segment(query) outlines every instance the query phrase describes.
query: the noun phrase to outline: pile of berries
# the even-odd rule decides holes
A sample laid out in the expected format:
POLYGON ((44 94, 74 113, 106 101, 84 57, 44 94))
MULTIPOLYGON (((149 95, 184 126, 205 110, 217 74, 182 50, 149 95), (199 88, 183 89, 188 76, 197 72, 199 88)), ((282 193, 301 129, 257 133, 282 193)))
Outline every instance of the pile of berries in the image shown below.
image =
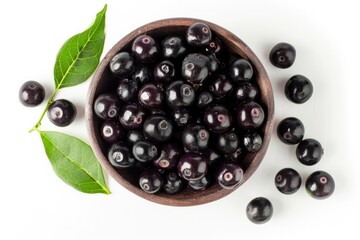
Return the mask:
MULTIPOLYGON (((298 118, 292 117, 287 117, 279 122, 277 129, 277 135, 282 142, 289 145, 297 145, 296 152, 296 156, 300 163, 307 166, 312 166, 319 162, 323 155, 324 151, 322 146, 317 140, 310 138, 304 140, 305 129, 303 124, 298 118)), ((305 189, 310 196, 316 199, 325 199, 332 195, 335 189, 335 182, 331 175, 324 171, 319 170, 314 172, 308 176, 305 185, 305 189)), ((304 76, 300 75, 295 75, 286 82, 284 90, 285 96, 292 102, 298 104, 304 103, 312 97, 313 90, 313 86, 310 80, 304 76)), ((275 176, 275 186, 281 193, 289 195, 295 193, 301 187, 302 181, 300 174, 295 169, 289 168, 282 168, 275 176)), ((271 202, 267 199, 263 197, 258 197, 249 202, 246 211, 248 219, 257 224, 266 222, 272 217, 273 209, 271 202)), ((269 57, 272 64, 277 67, 282 68, 289 68, 294 63, 296 55, 295 47, 287 43, 278 43, 271 51, 269 57)))
POLYGON ((94 103, 94 111, 100 122, 98 130, 106 147, 104 153, 114 169, 127 169, 138 178, 138 186, 147 193, 156 193, 160 191, 170 194, 175 194, 187 187, 196 191, 203 190, 213 184, 217 184, 226 189, 233 189, 241 183, 246 166, 241 165, 246 154, 258 152, 262 146, 263 132, 262 127, 266 120, 266 113, 262 106, 260 89, 256 82, 253 67, 249 61, 229 51, 218 36, 217 37, 205 23, 197 22, 182 32, 161 38, 145 34, 135 38, 130 47, 117 53, 111 60, 108 67, 116 87, 96 96, 94 103))

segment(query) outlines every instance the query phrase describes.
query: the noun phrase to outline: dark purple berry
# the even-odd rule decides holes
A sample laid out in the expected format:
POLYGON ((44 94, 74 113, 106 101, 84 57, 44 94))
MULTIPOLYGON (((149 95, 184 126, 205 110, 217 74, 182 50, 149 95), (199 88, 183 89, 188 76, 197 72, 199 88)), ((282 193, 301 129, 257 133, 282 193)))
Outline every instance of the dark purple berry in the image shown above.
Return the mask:
POLYGON ((133 42, 131 50, 133 55, 137 61, 143 63, 147 63, 154 62, 158 56, 159 54, 159 48, 155 40, 151 37, 147 35, 142 35, 138 37, 133 41, 133 42))
POLYGON ((205 91, 200 93, 197 99, 197 103, 196 104, 198 108, 204 108, 208 106, 212 103, 214 99, 213 95, 209 92, 207 91, 205 91))
POLYGON ((138 141, 142 140, 146 140, 145 139, 142 129, 141 130, 139 129, 132 129, 134 130, 129 130, 127 133, 126 139, 128 142, 128 143, 132 145, 138 141))
POLYGON ((120 123, 116 120, 107 120, 102 123, 100 128, 100 132, 102 139, 109 143, 115 143, 121 140, 123 137, 125 133, 124 129, 121 127, 120 123))
POLYGON ((223 48, 223 44, 221 40, 218 38, 214 38, 214 39, 210 41, 208 45, 206 46, 205 51, 209 52, 211 54, 216 54, 214 55, 219 56, 222 52, 223 48))
POLYGON ((154 70, 154 79, 156 82, 163 83, 168 83, 174 78, 175 74, 175 67, 173 63, 167 60, 165 60, 155 65, 154 70))
POLYGON ((94 111, 96 115, 100 118, 105 120, 114 119, 118 116, 120 109, 120 105, 121 107, 120 101, 116 94, 110 93, 106 93, 99 95, 96 99, 94 103, 94 111))
POLYGON ((139 185, 141 188, 143 190, 148 193, 152 194, 157 192, 161 190, 163 186, 163 179, 161 174, 155 169, 147 169, 140 173, 139 180, 139 185))
POLYGON ((41 104, 45 97, 45 90, 43 86, 39 83, 35 81, 28 81, 24 83, 23 83, 19 91, 19 99, 21 103, 25 106, 30 107, 39 106, 37 105, 41 104))
POLYGON ((300 75, 295 75, 289 79, 286 83, 285 88, 285 94, 288 99, 292 102, 299 104, 301 104, 309 100, 313 93, 313 86, 310 80, 304 76, 300 75))
POLYGON ((275 66, 279 68, 284 68, 282 69, 288 68, 292 66, 295 60, 296 56, 296 52, 295 48, 291 45, 287 43, 278 43, 278 44, 274 46, 270 52, 269 57, 271 63, 275 66))
POLYGON ((135 68, 135 65, 133 57, 128 53, 126 52, 120 52, 114 56, 110 62, 109 66, 112 73, 118 76, 124 77, 128 76, 132 74, 135 68))
POLYGON ((133 155, 136 159, 137 160, 141 162, 149 162, 157 158, 158 154, 158 150, 156 146, 148 141, 144 140, 140 140, 135 143, 132 148, 132 153, 133 155))
POLYGON ((231 128, 232 122, 232 118, 229 112, 225 107, 218 105, 212 105, 214 106, 209 106, 205 111, 203 120, 205 125, 213 132, 217 133, 221 133, 226 131, 231 128))
POLYGON ((263 141, 262 142, 262 137, 256 132, 247 132, 249 133, 245 133, 242 138, 242 143, 247 152, 251 152, 253 153, 258 151, 261 149, 263 141))
POLYGON ((199 53, 192 53, 188 55, 187 55, 183 61, 182 64, 182 76, 189 82, 195 85, 200 85, 207 77, 209 73, 209 68, 208 70, 209 62, 209 58, 206 56, 199 53))
POLYGON ((181 191, 183 187, 184 183, 184 180, 178 176, 178 174, 174 172, 168 172, 170 173, 165 174, 164 180, 164 184, 163 189, 166 193, 171 194, 175 194, 181 191))
POLYGON ((132 154, 128 147, 127 147, 125 143, 119 142, 111 145, 107 155, 108 156, 107 158, 111 165, 116 168, 127 168, 133 165, 134 165, 135 159, 132 154))
POLYGON ((49 107, 47 111, 47 114, 50 121, 57 126, 62 127, 68 126, 70 124, 75 120, 77 114, 77 110, 74 104, 71 102, 65 99, 60 99, 52 102, 49 107))
POLYGON ((198 180, 204 177, 208 170, 208 165, 207 161, 204 157, 199 154, 190 152, 192 153, 187 153, 183 155, 179 161, 177 168, 178 169, 178 173, 183 179, 192 181, 194 180, 198 180))
POLYGON ((138 93, 138 100, 140 104, 144 107, 149 109, 160 108, 162 105, 164 97, 164 95, 160 87, 152 83, 149 83, 142 86, 138 93))
POLYGON ((242 129, 250 129, 259 128, 263 123, 265 119, 265 114, 263 108, 257 103, 253 101, 247 101, 239 104, 236 111, 237 120, 238 126, 242 129))
POLYGON ((227 132, 220 134, 217 139, 216 146, 218 150, 224 154, 231 154, 235 152, 239 147, 240 143, 237 135, 233 132, 227 132))
POLYGON ((288 144, 297 144, 301 142, 304 136, 305 131, 303 123, 298 119, 294 117, 288 117, 279 122, 278 126, 277 127, 277 134, 279 138, 283 143, 288 144))
POLYGON ((154 160, 154 164, 157 168, 167 170, 167 169, 171 169, 177 166, 178 162, 180 159, 182 155, 182 151, 178 145, 171 143, 164 143, 166 144, 162 145, 162 149, 158 158, 154 160))
POLYGON ((171 122, 168 118, 163 115, 150 115, 145 121, 143 127, 145 138, 151 141, 162 142, 168 141, 172 136, 173 132, 173 126, 171 122))
POLYGON ((172 36, 165 38, 162 42, 162 53, 164 58, 170 58, 174 59, 182 56, 185 54, 186 50, 182 39, 178 37, 174 36, 172 36))
POLYGON ((132 79, 137 82, 139 86, 143 85, 144 84, 152 81, 153 79, 153 73, 148 67, 144 66, 139 66, 137 68, 132 76, 132 79))
POLYGON ((237 101, 240 102, 248 100, 255 100, 259 97, 261 93, 259 88, 255 83, 247 81, 243 81, 238 84, 234 90, 234 96, 237 101))
POLYGON ((216 173, 218 183, 222 188, 229 189, 233 189, 240 185, 241 182, 243 178, 243 174, 244 174, 242 169, 238 164, 229 162, 230 163, 224 163, 218 168, 217 175, 216 173))
POLYGON ((120 100, 125 103, 130 101, 136 98, 138 90, 138 85, 136 81, 127 79, 122 79, 119 84, 117 88, 117 94, 120 100))
POLYGON ((166 89, 166 100, 167 104, 170 108, 175 109, 189 106, 194 102, 195 98, 195 93, 193 88, 188 84, 184 83, 181 81, 173 81, 166 89))
POLYGON ((219 162, 222 158, 222 156, 212 148, 208 148, 201 152, 201 154, 207 159, 209 167, 210 166, 213 166, 219 162))
POLYGON ((235 61, 232 64, 229 68, 229 73, 230 77, 234 82, 238 82, 251 80, 251 79, 253 75, 253 70, 252 66, 247 60, 243 59, 239 59, 235 61))
POLYGON ((302 182, 300 175, 297 171, 291 168, 284 168, 277 173, 275 177, 275 183, 276 187, 281 193, 288 194, 292 194, 296 192, 300 187, 302 182))
POLYGON ((206 24, 199 22, 200 23, 195 23, 189 27, 186 33, 186 39, 189 45, 198 47, 201 46, 207 46, 210 42, 212 38, 212 34, 210 29, 206 24))
POLYGON ((145 118, 145 113, 143 109, 137 104, 129 104, 122 108, 119 114, 119 120, 122 126, 126 129, 135 129, 141 127, 145 118))
POLYGON ((208 146, 210 135, 209 133, 204 126, 200 125, 196 125, 190 124, 183 130, 182 135, 182 143, 185 149, 189 151, 200 151, 206 149, 208 146))
POLYGON ((192 189, 193 190, 198 191, 205 190, 211 183, 211 177, 209 175, 205 175, 203 178, 196 180, 192 180, 188 181, 188 188, 192 189))
POLYGON ((246 208, 246 212, 248 219, 252 222, 256 224, 262 224, 267 222, 271 219, 273 212, 273 207, 271 203, 267 198, 262 197, 258 197, 249 202, 246 208))
POLYGON ((322 157, 324 153, 324 149, 323 149, 321 144, 317 140, 308 138, 310 139, 305 139, 301 141, 298 145, 296 149, 296 156, 299 161, 303 164, 309 166, 310 166, 314 165, 319 162, 322 157))
POLYGON ((331 175, 324 171, 316 171, 309 176, 306 181, 305 186, 307 193, 312 197, 316 199, 324 199, 330 197, 333 193, 335 189, 335 182, 331 175))
POLYGON ((187 125, 191 122, 192 118, 192 116, 190 112, 187 108, 181 108, 174 110, 172 114, 173 115, 173 119, 175 122, 177 126, 182 127, 187 125))
POLYGON ((225 75, 221 74, 217 76, 212 83, 209 88, 210 92, 216 97, 218 98, 222 98, 228 96, 231 92, 233 88, 233 84, 232 83, 225 75))

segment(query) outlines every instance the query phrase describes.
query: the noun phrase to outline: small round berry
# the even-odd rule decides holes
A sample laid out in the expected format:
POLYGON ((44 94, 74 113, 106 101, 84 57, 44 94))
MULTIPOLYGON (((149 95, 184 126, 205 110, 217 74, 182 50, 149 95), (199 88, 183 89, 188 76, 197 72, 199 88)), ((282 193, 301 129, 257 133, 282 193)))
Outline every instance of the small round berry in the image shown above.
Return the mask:
POLYGON ((151 37, 147 35, 141 35, 136 38, 133 42, 131 50, 132 50, 132 53, 136 60, 142 63, 147 63, 154 62, 158 56, 159 54, 159 48, 155 40, 151 37))
POLYGON ((243 81, 238 84, 234 90, 234 96, 237 101, 240 102, 248 100, 255 100, 259 97, 261 93, 259 87, 255 83, 248 81, 243 81))
POLYGON ((289 79, 286 83, 285 88, 285 94, 288 99, 292 102, 299 104, 301 104, 309 100, 311 97, 313 93, 313 86, 310 80, 304 76, 300 75, 295 75, 289 79))
POLYGON ((145 139, 142 129, 141 130, 139 129, 132 129, 134 130, 129 130, 127 133, 126 140, 127 140, 129 144, 133 145, 134 144, 138 141, 142 140, 146 140, 145 139))
POLYGON ((132 153, 133 155, 136 159, 137 160, 141 162, 149 162, 155 159, 158 155, 158 150, 156 146, 148 141, 144 140, 140 140, 135 143, 132 148, 132 153))
POLYGON ((47 114, 50 121, 57 126, 62 127, 68 126, 70 124, 75 120, 77 114, 77 110, 74 104, 71 102, 65 99, 60 99, 52 102, 49 107, 47 111, 47 114))
POLYGON ((133 58, 129 53, 125 52, 120 52, 113 57, 109 64, 111 72, 116 75, 119 76, 125 77, 131 75, 135 68, 135 63, 133 58))
POLYGON ((137 82, 139 86, 141 86, 146 83, 151 82, 153 79, 153 73, 148 67, 139 65, 141 66, 137 67, 135 71, 132 76, 132 79, 137 82))
POLYGON ((161 142, 165 142, 169 140, 172 136, 173 132, 173 126, 171 122, 168 118, 163 115, 156 114, 158 115, 152 115, 147 118, 144 123, 143 128, 144 134, 146 139, 148 139, 151 141, 161 142))
POLYGON ((242 129, 252 129, 260 127, 263 123, 265 118, 265 114, 263 108, 257 103, 253 101, 245 101, 247 102, 243 102, 238 105, 236 113, 238 126, 242 129))
POLYGON ((319 162, 322 157, 324 153, 324 149, 323 149, 321 144, 317 140, 308 138, 310 139, 305 139, 301 141, 298 145, 296 149, 296 156, 299 161, 303 164, 309 166, 310 166, 314 165, 319 162))
POLYGON ((182 151, 178 145, 171 143, 165 143, 162 147, 162 149, 158 158, 153 161, 154 164, 157 168, 166 170, 171 169, 177 166, 178 162, 182 156, 182 151))
POLYGON ((178 37, 174 36, 169 36, 162 41, 162 53, 164 58, 170 58, 174 59, 182 56, 185 54, 186 50, 182 39, 178 37))
POLYGON ((190 152, 183 155, 179 161, 177 168, 178 169, 178 173, 183 179, 188 180, 198 180, 204 177, 208 170, 208 165, 207 161, 202 155, 195 153, 190 152))
POLYGON ((126 129, 135 129, 141 127, 145 118, 145 113, 143 109, 137 104, 129 104, 122 108, 119 114, 119 120, 122 126, 126 129))
POLYGON ((134 165, 135 159, 132 154, 128 147, 124 143, 120 142, 111 145, 109 150, 108 151, 107 158, 111 165, 116 168, 127 168, 133 165, 134 165))
POLYGON ((144 107, 149 109, 160 108, 162 105, 164 97, 164 95, 160 87, 152 83, 149 83, 142 86, 138 93, 138 100, 140 104, 144 107))
POLYGON ((227 132, 219 135, 217 140, 216 145, 217 149, 224 154, 231 154, 235 152, 238 148, 240 143, 239 142, 238 136, 233 132, 227 132))
POLYGON ((105 93, 100 95, 96 98, 96 99, 94 103, 94 111, 97 116, 102 119, 105 120, 113 119, 117 117, 119 113, 121 104, 119 99, 116 94, 109 93, 105 93))
POLYGON ((278 126, 277 127, 277 134, 279 138, 283 143, 288 144, 297 144, 301 142, 304 136, 305 131, 303 123, 298 119, 294 117, 288 117, 279 122, 278 126))
POLYGON ((174 78, 175 74, 175 67, 173 63, 167 60, 165 60, 155 65, 154 70, 154 79, 156 82, 163 83, 168 83, 174 78))
POLYGON ((100 134, 103 140, 104 140, 109 143, 115 143, 121 140, 125 134, 125 130, 121 127, 120 123, 116 120, 105 120, 101 125, 100 130, 100 134))
POLYGON ((188 84, 184 83, 183 82, 179 80, 180 81, 175 81, 170 84, 165 90, 166 94, 166 100, 167 104, 170 108, 175 109, 189 106, 194 102, 195 98, 195 92, 193 88, 188 84))
POLYGON ((262 224, 267 222, 271 219, 273 212, 273 207, 271 203, 267 198, 262 197, 258 197, 249 202, 246 208, 246 212, 248 219, 252 222, 256 224, 262 224))
POLYGON ((210 42, 212 38, 212 33, 210 29, 206 24, 199 22, 200 23, 195 23, 189 27, 186 33, 186 38, 189 45, 198 47, 201 46, 207 46, 210 42))
POLYGON ((296 192, 300 187, 302 182, 300 174, 295 170, 291 168, 285 168, 283 169, 282 169, 276 174, 275 179, 275 183, 276 187, 281 193, 286 194, 292 194, 296 192))
POLYGON ((164 184, 163 189, 166 193, 171 194, 175 194, 181 191, 183 187, 184 183, 184 180, 178 176, 178 174, 174 172, 168 172, 170 173, 165 174, 164 180, 164 184))
POLYGON ((163 186, 163 179, 161 174, 155 169, 147 169, 140 173, 139 180, 139 185, 143 191, 144 191, 151 194, 155 193, 161 190, 163 186))
POLYGON ((185 57, 182 63, 182 76, 189 82, 193 84, 199 85, 200 84, 206 79, 209 74, 209 68, 208 70, 209 62, 209 58, 206 56, 199 53, 191 53, 185 57))
POLYGON ((25 106, 30 107, 39 106, 37 105, 41 104, 45 97, 45 90, 43 86, 39 83, 35 81, 28 81, 24 83, 23 83, 19 91, 19 99, 21 103, 25 106))
POLYGON ((117 88, 117 92, 116 92, 119 98, 122 102, 128 102, 132 100, 137 96, 138 86, 137 82, 133 80, 130 80, 126 78, 121 80, 117 88))
POLYGON ((225 75, 221 74, 217 76, 209 87, 210 92, 216 97, 218 98, 222 98, 228 96, 231 92, 233 89, 233 85, 232 83, 225 75))
POLYGON ((185 149, 189 151, 200 151, 206 149, 208 146, 210 135, 209 133, 204 126, 200 125, 196 125, 190 124, 183 130, 182 135, 182 143, 185 149))
POLYGON ((172 112, 173 119, 178 127, 182 127, 188 125, 192 120, 192 116, 189 110, 190 109, 184 108, 180 108, 175 110, 172 112))
POLYGON ((206 189, 211 183, 211 177, 209 175, 205 175, 203 178, 196 180, 192 180, 188 181, 188 183, 187 187, 190 189, 197 191, 201 191, 206 189))
POLYGON ((274 46, 270 52, 269 57, 271 63, 275 66, 279 68, 284 68, 282 69, 288 68, 292 66, 295 60, 296 56, 296 51, 294 47, 288 43, 278 43, 278 44, 274 46))
POLYGON ((248 132, 243 135, 242 141, 243 145, 246 150, 247 151, 253 153, 258 151, 261 149, 263 141, 262 142, 262 137, 256 132, 248 132))
POLYGON ((324 199, 330 197, 333 193, 335 189, 335 182, 331 175, 328 173, 324 171, 316 171, 309 176, 306 181, 305 186, 307 193, 312 197, 316 199, 324 199))
POLYGON ((212 103, 214 99, 213 95, 209 92, 207 91, 205 91, 200 93, 197 99, 197 103, 196 104, 198 108, 204 108, 208 106, 212 103))
POLYGON ((221 40, 220 39, 215 37, 214 39, 210 41, 208 45, 206 46, 205 51, 209 52, 210 54, 214 54, 215 56, 219 56, 222 52, 223 48, 223 44, 221 40))
POLYGON ((222 188, 229 189, 233 189, 240 185, 241 182, 243 178, 244 173, 242 169, 239 165, 235 163, 227 162, 228 163, 224 163, 218 168, 217 175, 217 180, 219 184, 222 188))
POLYGON ((232 122, 232 118, 228 110, 224 107, 220 105, 212 105, 214 106, 209 106, 205 111, 203 120, 205 125, 213 132, 217 133, 221 133, 226 131, 231 128, 232 122))
POLYGON ((235 82, 247 81, 251 79, 253 76, 253 69, 251 63, 244 59, 239 59, 235 61, 234 61, 230 67, 229 68, 229 74, 231 79, 235 82))

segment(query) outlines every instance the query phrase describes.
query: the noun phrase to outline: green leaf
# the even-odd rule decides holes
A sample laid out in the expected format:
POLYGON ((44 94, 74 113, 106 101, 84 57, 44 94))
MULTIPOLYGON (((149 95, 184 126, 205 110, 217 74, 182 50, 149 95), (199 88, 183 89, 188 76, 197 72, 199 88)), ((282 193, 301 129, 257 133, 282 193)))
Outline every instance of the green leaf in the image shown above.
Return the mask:
POLYGON ((56 89, 73 86, 81 83, 87 80, 95 70, 100 60, 104 45, 105 37, 105 17, 107 6, 106 4, 103 9, 97 14, 95 21, 87 30, 74 36, 67 40, 61 48, 57 56, 54 71, 54 76, 56 89))
POLYGON ((81 192, 90 193, 102 193, 109 194, 110 192, 107 187, 101 165, 98 162, 90 146, 77 138, 62 133, 51 131, 43 131, 37 130, 40 134, 47 155, 55 172, 63 181, 81 192))

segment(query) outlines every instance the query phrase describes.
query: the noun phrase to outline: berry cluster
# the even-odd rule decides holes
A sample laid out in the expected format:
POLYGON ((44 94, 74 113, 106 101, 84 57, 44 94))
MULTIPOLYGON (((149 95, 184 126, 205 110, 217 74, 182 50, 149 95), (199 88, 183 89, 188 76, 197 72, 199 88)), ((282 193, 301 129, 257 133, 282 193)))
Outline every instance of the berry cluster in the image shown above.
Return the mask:
MULTIPOLYGON (((52 102, 49 106, 47 110, 47 115, 50 121, 56 126, 63 127, 67 126, 72 123, 75 119, 77 114, 77 109, 73 103, 65 99, 57 99, 52 102)), ((19 99, 22 104, 27 107, 33 107, 37 106, 41 104, 45 98, 45 89, 40 83, 36 81, 31 80, 22 84, 19 90, 19 99)))
POLYGON ((147 193, 155 193, 161 191, 173 195, 186 187, 196 191, 202 190, 215 183, 226 189, 233 189, 241 183, 245 169, 241 162, 247 154, 259 151, 262 146, 263 132, 262 127, 267 116, 262 106, 260 89, 255 80, 253 67, 249 61, 230 52, 222 41, 205 23, 197 22, 182 32, 162 38, 144 34, 135 38, 129 48, 116 54, 109 63, 109 69, 116 86, 113 90, 104 92, 95 97, 93 109, 100 122, 99 132, 104 143, 108 160, 115 169, 127 169, 137 176, 139 187, 147 193))
MULTIPOLYGON (((296 152, 296 156, 299 162, 307 166, 312 166, 319 162, 323 155, 324 151, 322 146, 317 140, 310 138, 304 140, 305 129, 303 123, 298 119, 294 117, 288 117, 279 122, 277 129, 277 134, 279 138, 283 143, 291 145, 297 144, 296 152)), ((327 173, 323 171, 316 171, 307 178, 305 185, 307 191, 313 198, 322 199, 329 197, 333 193, 335 186, 333 178, 327 173)), ((312 96, 313 90, 313 85, 309 79, 301 75, 295 75, 286 82, 285 89, 285 94, 288 99, 294 103, 301 104, 307 101, 312 96)), ((275 183, 278 190, 285 194, 291 194, 297 191, 301 185, 301 178, 298 172, 291 168, 284 168, 277 173, 275 177, 275 183)), ((295 48, 291 45, 287 43, 279 43, 271 50, 269 58, 273 65, 282 68, 288 68, 294 63, 296 54, 295 48)))
MULTIPOLYGON (((304 140, 305 129, 303 123, 298 119, 294 117, 288 117, 279 122, 277 129, 278 138, 284 143, 290 145, 297 145, 296 152, 296 156, 300 163, 308 166, 312 166, 319 162, 323 155, 323 149, 321 145, 317 140, 309 138, 304 140)), ((333 194, 335 187, 335 183, 331 175, 324 171, 316 171, 308 176, 305 185, 306 190, 312 198, 321 199, 325 199, 333 194)), ((294 103, 301 104, 307 101, 312 96, 313 90, 313 86, 310 80, 304 76, 300 75, 295 75, 286 82, 284 91, 287 99, 294 103)), ((261 197, 257 197, 248 203, 246 210, 246 214, 250 221, 257 224, 261 224, 269 221, 272 216, 273 210, 272 204, 267 198, 261 197)), ((300 174, 295 170, 291 168, 282 168, 275 176, 275 186, 281 193, 289 195, 295 193, 301 187, 302 181, 300 174)), ((274 46, 269 55, 270 62, 275 66, 279 68, 288 68, 292 66, 295 60, 296 54, 295 48, 290 44, 282 42, 274 46)))

